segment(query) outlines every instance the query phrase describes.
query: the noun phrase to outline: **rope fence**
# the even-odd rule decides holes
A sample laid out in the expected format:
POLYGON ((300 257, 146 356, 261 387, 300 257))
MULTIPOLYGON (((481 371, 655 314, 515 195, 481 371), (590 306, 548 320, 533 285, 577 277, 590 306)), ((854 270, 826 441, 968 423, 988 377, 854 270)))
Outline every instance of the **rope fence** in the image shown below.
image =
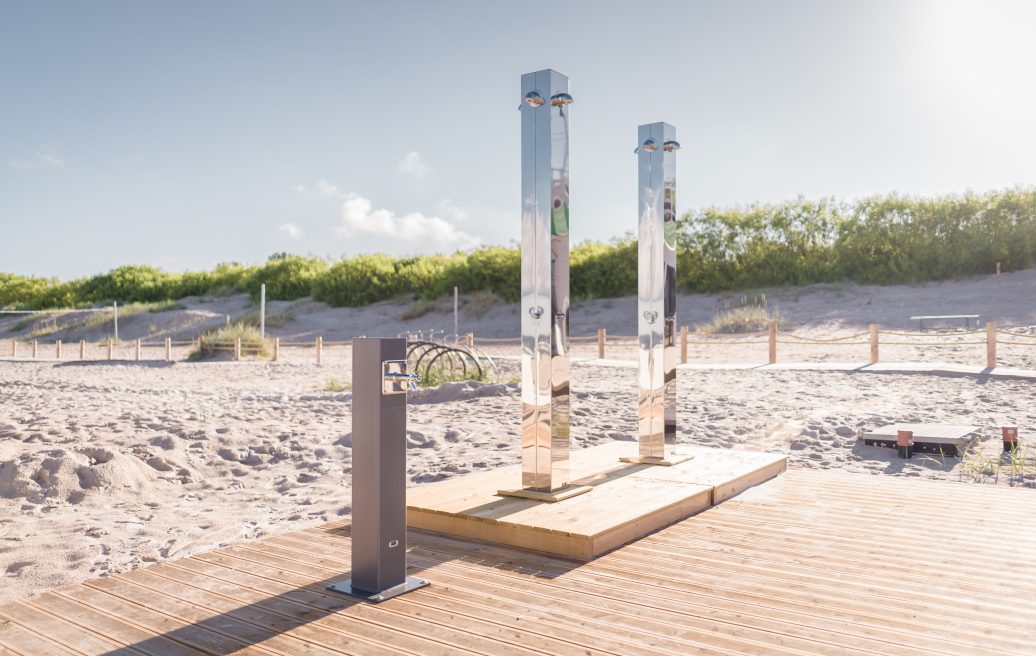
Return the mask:
MULTIPOLYGON (((680 363, 688 363, 688 346, 737 346, 768 345, 770 365, 777 362, 777 345, 794 346, 844 346, 853 347, 870 346, 870 364, 879 363, 881 346, 904 346, 921 348, 938 347, 986 346, 986 367, 996 367, 997 345, 1036 346, 1036 335, 998 329, 996 323, 989 321, 984 329, 947 332, 909 332, 881 330, 877 324, 872 324, 867 331, 831 338, 800 335, 778 330, 776 323, 771 322, 768 330, 715 336, 690 333, 688 326, 682 326, 679 333, 680 363), (883 336, 918 338, 926 338, 922 341, 881 341, 883 336), (947 341, 948 337, 965 338, 985 334, 986 340, 971 339, 947 341), (929 341, 929 337, 943 340, 929 341), (752 339, 764 336, 764 340, 752 339)), ((608 348, 639 346, 639 337, 630 335, 608 335, 603 327, 595 335, 570 336, 570 344, 585 345, 597 342, 598 359, 606 359, 608 348)), ((484 345, 520 346, 521 338, 478 338, 477 343, 484 345)))
MULTIPOLYGON (((778 346, 870 347, 870 363, 879 363, 880 347, 887 346, 926 348, 935 347, 971 347, 986 346, 986 368, 996 367, 998 346, 1036 346, 1036 335, 996 327, 996 322, 988 322, 984 329, 929 333, 880 330, 878 324, 872 324, 867 331, 831 338, 801 335, 779 330, 773 321, 767 330, 745 333, 714 335, 691 333, 688 326, 681 326, 678 335, 672 336, 680 345, 680 363, 687 363, 689 346, 767 346, 770 365, 777 362, 778 346), (985 339, 979 340, 972 337, 984 334, 985 339)), ((74 359, 140 360, 145 358, 173 361, 172 349, 192 348, 201 351, 230 353, 236 361, 246 356, 279 360, 283 348, 312 350, 316 364, 322 364, 325 347, 350 347, 351 340, 325 341, 321 335, 309 340, 270 338, 263 340, 211 340, 201 337, 190 339, 138 339, 130 341, 105 340, 72 342, 11 339, 9 349, 0 349, 0 355, 12 358, 69 360, 74 359), (162 357, 154 357, 157 350, 162 357)), ((596 344, 598 359, 606 359, 608 349, 636 347, 640 343, 637 335, 608 335, 604 328, 599 328, 597 334, 570 336, 570 344, 586 346, 596 344)), ((476 345, 521 347, 521 338, 476 338, 473 333, 457 337, 457 343, 465 342, 470 349, 476 345)))

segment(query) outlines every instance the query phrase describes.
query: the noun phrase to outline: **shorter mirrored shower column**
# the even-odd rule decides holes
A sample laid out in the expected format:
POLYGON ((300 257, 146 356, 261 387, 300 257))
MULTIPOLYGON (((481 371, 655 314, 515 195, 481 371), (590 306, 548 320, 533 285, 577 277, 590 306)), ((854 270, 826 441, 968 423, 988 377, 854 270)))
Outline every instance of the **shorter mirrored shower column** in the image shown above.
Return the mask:
POLYGON ((522 478, 520 489, 500 490, 498 494, 548 501, 557 501, 590 490, 586 487, 569 485, 570 415, 569 313, 569 117, 572 98, 568 92, 568 77, 550 69, 521 75, 521 157, 522 228, 521 245, 522 420, 521 434, 522 478))
POLYGON ((675 337, 676 309, 676 256, 675 151, 681 147, 675 138, 675 128, 666 122, 639 125, 637 146, 639 195, 638 216, 638 327, 639 342, 638 455, 621 460, 642 464, 672 465, 687 459, 676 457, 666 458, 665 442, 675 440, 676 422, 676 360, 675 337))

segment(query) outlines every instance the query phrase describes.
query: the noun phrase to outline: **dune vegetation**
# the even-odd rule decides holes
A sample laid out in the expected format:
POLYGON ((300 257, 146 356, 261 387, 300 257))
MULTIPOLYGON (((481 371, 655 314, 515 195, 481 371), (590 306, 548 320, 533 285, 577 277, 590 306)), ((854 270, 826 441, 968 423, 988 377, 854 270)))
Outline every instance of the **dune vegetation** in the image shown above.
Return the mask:
MULTIPOLYGON (((709 292, 841 281, 884 284, 911 283, 991 273, 999 261, 1006 272, 1036 265, 1036 188, 1018 188, 1000 191, 924 198, 896 195, 878 196, 851 202, 799 200, 726 209, 708 208, 685 213, 678 227, 678 286, 685 292, 709 292)), ((309 296, 333 306, 358 306, 413 294, 419 299, 436 299, 451 293, 455 285, 466 293, 487 293, 512 302, 519 297, 520 255, 516 247, 490 246, 467 252, 413 257, 366 254, 334 261, 279 252, 258 266, 224 262, 210 271, 171 273, 146 265, 122 266, 103 274, 65 281, 0 273, 0 309, 73 308, 117 302, 168 303, 190 296, 248 293, 256 298, 264 282, 270 300, 292 300, 309 296)), ((636 293, 636 241, 630 235, 608 243, 584 242, 571 250, 571 291, 574 298, 616 297, 636 293)))

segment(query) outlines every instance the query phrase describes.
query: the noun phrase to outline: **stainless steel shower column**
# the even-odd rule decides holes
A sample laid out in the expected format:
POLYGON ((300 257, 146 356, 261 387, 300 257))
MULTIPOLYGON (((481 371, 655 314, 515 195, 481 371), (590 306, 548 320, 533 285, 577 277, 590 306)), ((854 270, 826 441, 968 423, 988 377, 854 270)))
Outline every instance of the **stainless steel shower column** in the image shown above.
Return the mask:
POLYGON ((569 325, 569 117, 572 98, 568 93, 568 78, 552 69, 521 75, 522 209, 521 278, 522 384, 522 489, 502 490, 501 494, 555 501, 586 489, 569 487, 569 325))
POLYGON ((428 581, 406 576, 406 395, 416 378, 406 372, 406 340, 399 338, 355 338, 352 343, 353 372, 352 407, 352 511, 351 578, 328 586, 330 590, 378 602, 426 585, 428 581))
POLYGON ((638 321, 639 344, 638 456, 624 461, 648 464, 675 464, 675 459, 666 459, 665 442, 675 440, 676 420, 676 360, 675 337, 676 307, 676 251, 675 152, 681 145, 675 140, 675 127, 661 122, 639 126, 637 147, 639 192, 638 243, 638 321))

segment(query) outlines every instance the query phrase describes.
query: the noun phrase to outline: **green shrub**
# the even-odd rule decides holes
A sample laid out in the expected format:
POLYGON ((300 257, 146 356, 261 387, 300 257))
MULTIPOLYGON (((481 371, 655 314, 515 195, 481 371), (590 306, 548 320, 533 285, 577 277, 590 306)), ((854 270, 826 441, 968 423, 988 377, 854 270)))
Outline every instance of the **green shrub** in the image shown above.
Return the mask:
POLYGON ((765 294, 742 295, 738 300, 724 303, 721 310, 715 314, 713 320, 708 324, 698 327, 698 332, 705 334, 724 334, 756 332, 768 329, 769 324, 775 320, 779 327, 784 321, 780 314, 767 310, 767 300, 765 294))
POLYGON ((270 357, 266 342, 262 339, 257 328, 240 322, 232 324, 228 324, 207 332, 200 336, 200 348, 194 350, 187 358, 191 361, 197 361, 213 357, 219 353, 233 353, 235 348, 234 344, 239 337, 241 339, 242 357, 252 356, 260 358, 270 357))
POLYGON ((324 384, 323 390, 329 392, 343 392, 351 390, 351 385, 348 381, 342 382, 335 378, 331 378, 324 384))
POLYGON ((400 316, 400 320, 407 321, 422 317, 434 310, 436 306, 436 302, 423 299, 416 299, 400 316))
MULTIPOLYGON (((709 292, 848 280, 864 283, 908 283, 991 273, 999 260, 1006 272, 1036 265, 1036 188, 1017 188, 1004 191, 925 198, 892 195, 867 198, 851 203, 799 199, 787 203, 689 211, 680 220, 677 233, 678 287, 684 291, 709 292)), ((319 258, 276 254, 260 267, 226 262, 207 272, 167 273, 150 266, 124 266, 100 275, 68 281, 0 274, 0 309, 43 309, 170 301, 189 296, 211 296, 247 292, 257 299, 260 285, 265 282, 269 299, 291 300, 309 296, 333 306, 358 306, 411 294, 430 301, 450 294, 455 285, 467 294, 486 293, 512 303, 520 298, 520 252, 514 247, 491 246, 465 253, 399 258, 381 254, 361 255, 331 263, 319 258)), ((570 289, 574 298, 597 298, 636 294, 637 242, 629 235, 609 243, 585 242, 571 249, 570 289)))
POLYGON ((312 292, 313 298, 333 306, 347 306, 356 307, 395 297, 402 293, 393 260, 390 256, 383 254, 357 256, 334 264, 321 277, 314 281, 312 292))
POLYGON ((329 268, 327 262, 319 258, 309 258, 286 254, 276 254, 269 259, 266 264, 252 271, 248 284, 248 290, 254 300, 259 300, 261 284, 266 284, 266 295, 268 300, 294 300, 310 296, 313 283, 329 268))

